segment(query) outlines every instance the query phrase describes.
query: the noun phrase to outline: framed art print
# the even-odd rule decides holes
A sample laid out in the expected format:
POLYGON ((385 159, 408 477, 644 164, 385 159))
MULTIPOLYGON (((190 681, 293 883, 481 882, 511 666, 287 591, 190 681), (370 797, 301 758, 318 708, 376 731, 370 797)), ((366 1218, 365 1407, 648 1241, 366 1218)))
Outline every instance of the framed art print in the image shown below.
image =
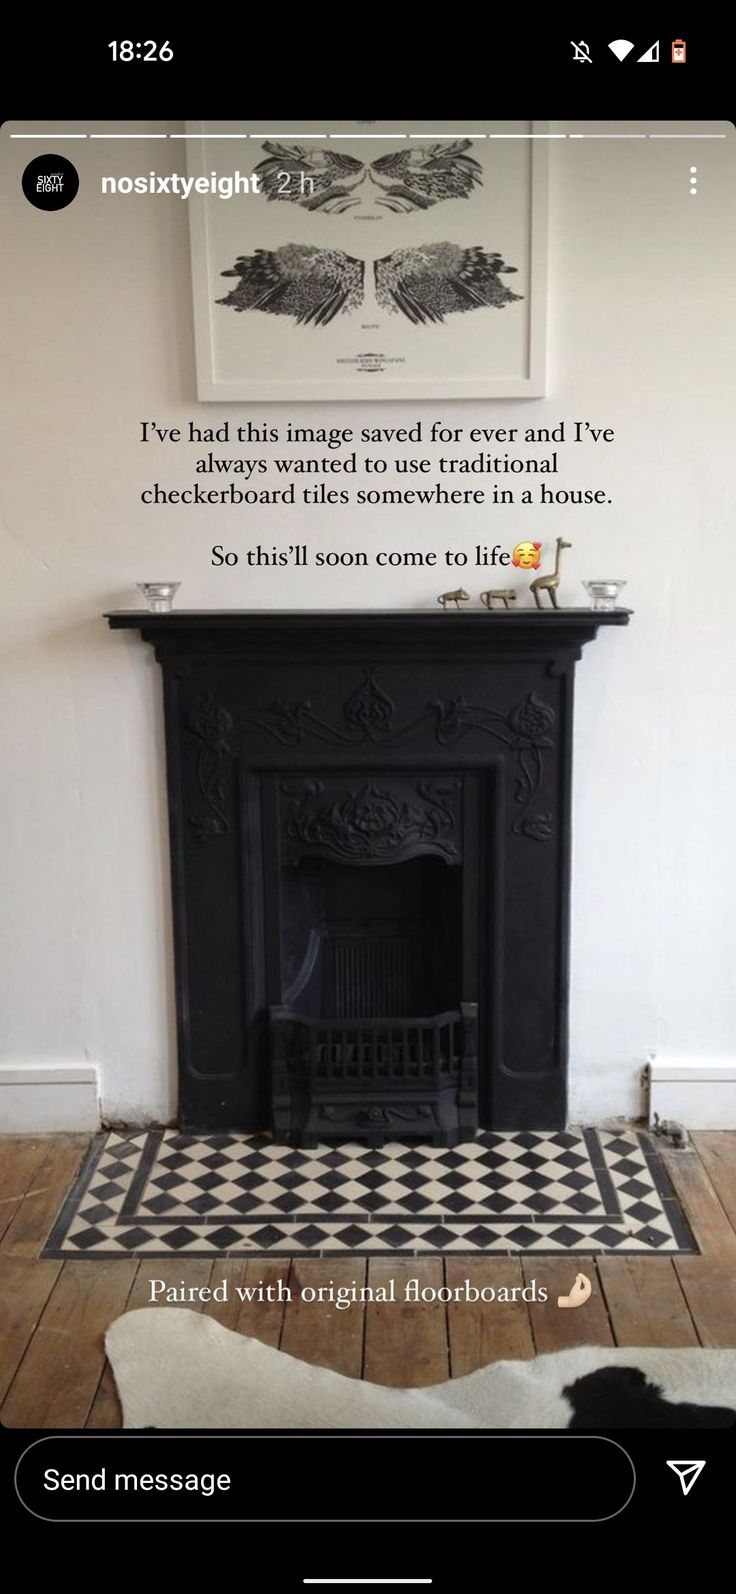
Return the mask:
POLYGON ((187 123, 189 176, 200 180, 189 201, 198 397, 217 401, 535 397, 544 394, 547 146, 541 123, 503 122, 459 128, 436 122, 406 128, 379 122, 279 123, 273 129, 220 122, 187 123))

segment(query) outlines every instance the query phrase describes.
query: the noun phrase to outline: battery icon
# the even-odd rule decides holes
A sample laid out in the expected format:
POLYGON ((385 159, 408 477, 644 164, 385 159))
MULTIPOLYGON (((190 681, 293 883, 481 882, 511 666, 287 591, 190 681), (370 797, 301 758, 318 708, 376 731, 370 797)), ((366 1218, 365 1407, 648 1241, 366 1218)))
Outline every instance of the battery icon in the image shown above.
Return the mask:
POLYGON ((686 60, 686 41, 679 39, 672 42, 671 53, 672 64, 685 64, 686 60))

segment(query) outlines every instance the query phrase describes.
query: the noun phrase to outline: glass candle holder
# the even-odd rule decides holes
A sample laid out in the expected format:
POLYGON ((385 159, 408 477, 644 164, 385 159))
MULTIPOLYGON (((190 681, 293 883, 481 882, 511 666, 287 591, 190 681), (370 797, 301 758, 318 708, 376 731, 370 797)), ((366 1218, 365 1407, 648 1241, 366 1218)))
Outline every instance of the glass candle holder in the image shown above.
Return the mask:
POLYGON ((626 584, 624 579, 612 579, 587 580, 582 583, 589 595, 591 609, 599 611, 611 611, 617 607, 619 593, 626 584))
POLYGON ((180 582, 140 582, 136 584, 144 597, 147 610, 152 613, 166 613, 172 610, 174 597, 179 588, 180 582))

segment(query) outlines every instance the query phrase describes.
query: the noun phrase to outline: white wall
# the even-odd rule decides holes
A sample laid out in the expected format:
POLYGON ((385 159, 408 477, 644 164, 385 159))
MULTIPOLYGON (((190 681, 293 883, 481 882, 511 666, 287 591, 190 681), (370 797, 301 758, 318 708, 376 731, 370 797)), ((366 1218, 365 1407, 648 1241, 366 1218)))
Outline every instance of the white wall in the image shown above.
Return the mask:
MULTIPOLYGON (((459 424, 539 423, 584 417, 616 427, 619 445, 586 469, 584 485, 610 485, 612 507, 558 511, 485 510, 325 511, 322 517, 287 509, 252 512, 253 538, 288 542, 318 534, 324 547, 393 536, 408 546, 514 542, 518 535, 567 536, 574 544, 564 569, 563 601, 581 601, 581 576, 627 575, 626 599, 637 613, 628 631, 602 632, 578 668, 574 814, 571 1065, 573 1114, 589 1119, 638 1108, 638 1072, 647 1055, 727 1058, 735 1053, 733 976, 733 591, 734 145, 727 142, 581 142, 552 145, 548 398, 441 406, 459 424), (687 168, 695 157, 701 173, 698 197, 689 196, 687 168)), ((297 585, 268 570, 226 574, 208 567, 210 543, 242 538, 243 511, 144 510, 137 497, 153 468, 136 435, 140 417, 172 423, 259 414, 255 406, 200 406, 195 402, 186 208, 180 199, 100 200, 89 172, 123 173, 182 158, 182 146, 76 145, 83 186, 73 206, 50 217, 25 203, 17 186, 30 145, 9 143, 5 126, 4 322, 5 326, 1 670, 3 784, 1 806, 3 928, 0 944, 1 1056, 11 1063, 88 1059, 99 1063, 104 1109, 113 1117, 167 1119, 175 1113, 175 1066, 160 682, 151 652, 135 635, 111 634, 99 616, 107 606, 134 607, 137 578, 178 577, 186 606, 433 606, 440 581, 430 573, 306 574, 297 585)), ((321 407, 320 424, 364 423, 358 406, 321 407)), ((379 425, 406 421, 402 405, 371 408, 379 425)), ((406 406, 431 421, 438 406, 406 406)), ((278 425, 289 412, 273 405, 267 417, 278 425)), ((183 475, 173 458, 162 479, 183 475)))

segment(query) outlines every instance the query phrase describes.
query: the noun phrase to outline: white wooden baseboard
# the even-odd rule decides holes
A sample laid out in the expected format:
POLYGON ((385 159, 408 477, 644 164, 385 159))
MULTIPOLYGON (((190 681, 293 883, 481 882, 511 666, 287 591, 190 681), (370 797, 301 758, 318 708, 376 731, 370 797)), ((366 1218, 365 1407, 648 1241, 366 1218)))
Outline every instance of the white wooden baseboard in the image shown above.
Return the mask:
POLYGON ((99 1086, 97 1065, 89 1062, 52 1061, 34 1063, 0 1063, 0 1134, 32 1134, 59 1131, 97 1131, 100 1125, 99 1086))
POLYGON ((647 1065, 646 1073, 648 1086, 649 1122, 653 1126, 655 1112, 660 1120, 673 1119, 692 1130, 736 1130, 736 1057, 697 1059, 688 1058, 654 1059, 647 1065))

